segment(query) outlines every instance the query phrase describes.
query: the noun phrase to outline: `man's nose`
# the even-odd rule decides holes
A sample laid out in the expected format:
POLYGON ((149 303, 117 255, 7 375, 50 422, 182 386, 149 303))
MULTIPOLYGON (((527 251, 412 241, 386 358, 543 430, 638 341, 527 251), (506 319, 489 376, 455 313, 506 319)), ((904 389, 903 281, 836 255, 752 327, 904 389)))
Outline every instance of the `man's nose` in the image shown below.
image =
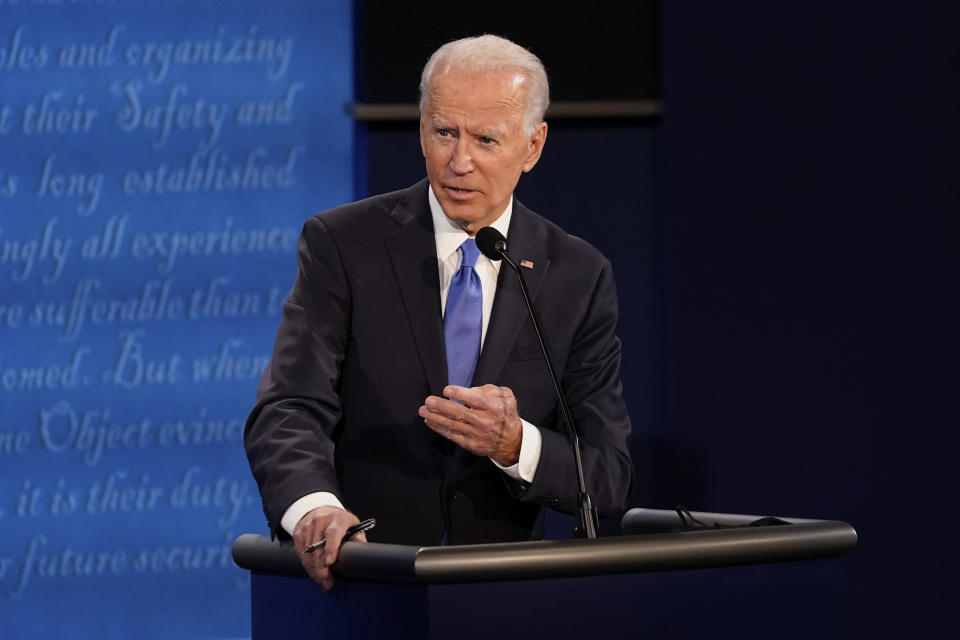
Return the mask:
POLYGON ((449 164, 451 169, 454 173, 461 174, 468 173, 473 170, 472 159, 468 142, 463 135, 456 140, 452 150, 449 164))

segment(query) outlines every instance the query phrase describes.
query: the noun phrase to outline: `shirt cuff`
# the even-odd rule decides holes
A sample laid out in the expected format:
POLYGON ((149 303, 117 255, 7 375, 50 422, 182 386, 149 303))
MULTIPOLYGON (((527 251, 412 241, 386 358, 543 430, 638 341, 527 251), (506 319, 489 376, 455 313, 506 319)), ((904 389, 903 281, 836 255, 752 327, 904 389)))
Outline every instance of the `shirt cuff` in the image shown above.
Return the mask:
POLYGON ((290 505, 284 513, 281 520, 281 527, 293 538, 295 528, 300 519, 310 511, 317 508, 325 506, 332 506, 343 509, 343 505, 335 495, 329 492, 313 492, 300 498, 290 505))
POLYGON ((525 420, 521 419, 523 431, 519 459, 517 463, 508 467, 504 467, 491 458, 495 465, 513 479, 532 483, 539 463, 542 445, 542 437, 538 428, 525 420))

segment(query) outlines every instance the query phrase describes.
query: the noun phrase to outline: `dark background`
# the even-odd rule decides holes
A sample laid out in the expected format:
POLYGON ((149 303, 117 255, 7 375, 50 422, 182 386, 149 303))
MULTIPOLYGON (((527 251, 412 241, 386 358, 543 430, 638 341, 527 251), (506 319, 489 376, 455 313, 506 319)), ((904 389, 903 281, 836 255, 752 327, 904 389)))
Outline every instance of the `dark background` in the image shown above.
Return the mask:
POLYGON ((356 93, 359 101, 374 103, 416 102, 420 74, 427 59, 439 46, 453 39, 491 33, 522 43, 541 58, 551 79, 551 97, 555 100, 612 100, 654 98, 659 96, 659 3, 647 0, 601 2, 592 4, 577 0, 530 0, 515 2, 487 2, 480 6, 429 0, 413 3, 392 2, 388 0, 358 0, 355 4, 355 25, 358 35, 356 93))
MULTIPOLYGON (((633 448, 637 479, 632 506, 828 518, 849 521, 859 532, 859 548, 843 559, 654 576, 635 603, 651 612, 645 633, 755 637, 941 637, 955 626, 956 454, 956 240, 958 127, 957 70, 960 59, 958 8, 947 2, 903 3, 890 10, 880 4, 680 1, 668 2, 552 2, 462 4, 361 2, 357 4, 357 100, 368 103, 415 102, 420 69, 432 49, 455 37, 491 31, 517 40, 545 59, 555 100, 663 99, 663 118, 552 120, 543 160, 517 189, 521 201, 598 246, 614 263, 620 294, 625 386, 634 424, 633 448)), ((424 176, 414 121, 358 124, 358 196, 401 188, 424 176)), ((567 523, 560 520, 551 529, 563 536, 567 523)))

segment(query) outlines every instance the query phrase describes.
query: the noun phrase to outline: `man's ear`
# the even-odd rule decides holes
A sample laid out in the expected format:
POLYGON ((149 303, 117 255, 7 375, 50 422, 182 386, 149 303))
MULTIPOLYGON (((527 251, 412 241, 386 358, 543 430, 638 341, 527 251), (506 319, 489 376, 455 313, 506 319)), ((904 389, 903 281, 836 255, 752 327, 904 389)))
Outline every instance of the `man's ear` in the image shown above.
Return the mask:
POLYGON ((541 122, 536 128, 529 140, 529 149, 527 157, 523 167, 523 172, 528 172, 536 165, 540 158, 546 138, 548 127, 546 122, 541 122))
POLYGON ((426 158, 426 154, 424 142, 424 133, 425 125, 422 116, 419 122, 419 134, 420 144, 422 153, 426 158))

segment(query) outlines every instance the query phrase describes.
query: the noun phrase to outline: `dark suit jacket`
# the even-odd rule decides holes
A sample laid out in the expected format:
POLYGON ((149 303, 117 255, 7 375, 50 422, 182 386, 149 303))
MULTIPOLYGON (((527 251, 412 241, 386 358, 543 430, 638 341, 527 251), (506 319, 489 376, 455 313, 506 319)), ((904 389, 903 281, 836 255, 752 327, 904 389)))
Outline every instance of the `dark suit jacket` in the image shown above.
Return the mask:
MULTIPOLYGON (((517 398, 521 416, 541 428, 544 439, 538 471, 531 485, 511 480, 486 457, 473 456, 427 429, 417 411, 428 394, 440 395, 447 379, 435 239, 425 180, 410 188, 335 208, 306 221, 298 248, 299 269, 278 330, 272 361, 261 378, 257 403, 246 424, 245 445, 272 533, 285 537, 279 522, 288 505, 312 491, 330 491, 361 518, 377 517, 378 525, 367 537, 372 541, 425 545, 437 545, 445 531, 450 544, 531 539, 542 535, 543 507, 574 512, 577 488, 571 449, 556 410, 555 395, 513 271, 505 265, 500 271, 495 301, 473 383, 509 386, 517 398)), ((601 514, 623 508, 633 475, 627 440, 631 427, 620 388, 620 344, 615 335, 617 304, 610 264, 598 251, 515 202, 508 238, 512 258, 534 263, 524 274, 580 434, 587 485, 601 514)))

